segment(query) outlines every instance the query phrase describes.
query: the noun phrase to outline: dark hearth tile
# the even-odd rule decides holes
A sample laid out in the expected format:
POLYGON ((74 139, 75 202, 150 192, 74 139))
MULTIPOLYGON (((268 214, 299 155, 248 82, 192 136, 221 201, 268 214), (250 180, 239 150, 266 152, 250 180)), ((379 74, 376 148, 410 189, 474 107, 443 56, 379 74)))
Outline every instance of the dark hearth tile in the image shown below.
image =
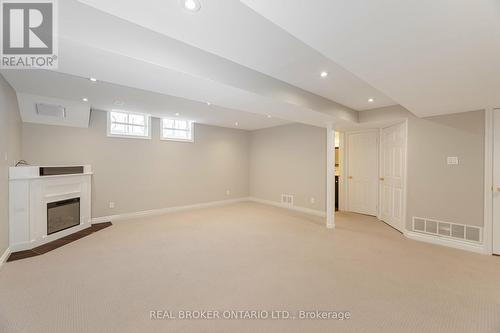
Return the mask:
POLYGON ((38 254, 31 250, 23 250, 25 251, 20 251, 11 253, 7 261, 8 262, 27 258, 37 256, 38 254))
POLYGON ((94 232, 91 227, 84 229, 72 234, 66 236, 60 239, 74 241, 89 235, 94 232))
POLYGON ((102 223, 92 224, 92 228, 94 231, 98 231, 111 226, 113 224, 110 222, 104 222, 106 223, 102 223))
POLYGON ((13 261, 36 256, 43 254, 63 246, 74 241, 92 234, 93 233, 108 227, 112 225, 111 221, 104 223, 94 224, 87 228, 66 236, 48 243, 39 246, 29 250, 14 252, 10 255, 7 261, 13 261))
POLYGON ((58 248, 71 242, 72 241, 62 239, 58 239, 58 240, 53 241, 39 246, 32 249, 35 253, 39 254, 43 254, 58 248))

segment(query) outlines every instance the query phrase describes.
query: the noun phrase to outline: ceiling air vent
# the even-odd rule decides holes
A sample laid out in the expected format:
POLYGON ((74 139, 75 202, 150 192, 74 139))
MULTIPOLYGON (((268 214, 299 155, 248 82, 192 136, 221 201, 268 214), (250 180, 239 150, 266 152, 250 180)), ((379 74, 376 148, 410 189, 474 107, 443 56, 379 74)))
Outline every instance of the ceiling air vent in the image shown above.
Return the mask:
POLYGON ((39 115, 51 117, 61 118, 61 119, 66 117, 66 111, 65 107, 58 105, 53 105, 40 103, 36 103, 38 104, 35 104, 36 112, 39 115))

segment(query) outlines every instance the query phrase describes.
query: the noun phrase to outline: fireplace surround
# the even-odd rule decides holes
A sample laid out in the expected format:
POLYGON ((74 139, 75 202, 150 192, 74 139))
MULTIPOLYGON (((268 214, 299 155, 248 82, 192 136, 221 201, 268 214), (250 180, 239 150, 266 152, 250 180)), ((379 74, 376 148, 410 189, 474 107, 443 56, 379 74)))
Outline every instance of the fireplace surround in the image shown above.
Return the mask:
POLYGON ((28 250, 84 229, 91 227, 91 182, 92 170, 90 165, 82 166, 30 166, 10 167, 9 172, 9 219, 10 251, 28 250), (49 174, 40 170, 60 170, 49 174), (78 173, 72 173, 71 169, 78 173))

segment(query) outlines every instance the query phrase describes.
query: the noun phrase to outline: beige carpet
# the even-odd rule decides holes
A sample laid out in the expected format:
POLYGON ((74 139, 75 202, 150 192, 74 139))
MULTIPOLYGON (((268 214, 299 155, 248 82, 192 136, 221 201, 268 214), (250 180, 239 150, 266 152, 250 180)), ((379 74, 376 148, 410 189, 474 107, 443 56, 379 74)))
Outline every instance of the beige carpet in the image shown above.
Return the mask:
POLYGON ((243 203, 234 205, 120 222, 109 228, 38 257, 7 263, 0 271, 0 332, 379 332, 500 332, 500 258, 474 254, 404 239, 400 234, 373 218, 352 214, 337 214, 337 229, 328 231, 320 220, 280 209, 252 203, 243 203), (343 321, 316 320, 149 320, 151 310, 251 310, 287 310, 294 315, 300 310, 351 311, 352 319, 343 321))

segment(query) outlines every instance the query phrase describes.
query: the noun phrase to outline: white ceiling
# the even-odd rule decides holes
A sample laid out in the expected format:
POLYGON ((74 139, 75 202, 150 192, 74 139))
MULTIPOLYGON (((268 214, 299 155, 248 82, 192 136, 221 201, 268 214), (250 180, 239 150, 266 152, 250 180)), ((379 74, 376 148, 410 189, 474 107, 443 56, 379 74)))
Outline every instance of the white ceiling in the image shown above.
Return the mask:
POLYGON ((354 109, 360 110, 396 104, 396 103, 354 75, 253 11, 239 1, 231 0, 201 0, 201 10, 196 13, 189 13, 181 7, 179 0, 144 0, 140 1, 130 0, 80 0, 84 3, 110 14, 193 46, 319 95, 354 109), (323 79, 318 75, 323 71, 327 71, 330 75, 323 79), (375 103, 369 103, 368 98, 375 98, 375 103))
MULTIPOLYGON (((357 112, 343 105, 254 70, 172 38, 142 27, 73 0, 59 2, 59 67, 56 72, 83 78, 96 77, 99 81, 204 103, 208 102, 223 108, 248 112, 294 122, 301 122, 317 126, 324 126, 329 123, 357 122, 357 112)), ((9 77, 22 76, 21 71, 15 71, 9 77)), ((187 18, 189 14, 179 8, 179 14, 187 18)), ((27 71, 27 76, 33 76, 36 71, 27 71)), ((52 86, 49 81, 43 83, 50 88, 52 86)))
POLYGON ((357 0, 353 1, 335 0, 317 0, 313 2, 300 0, 242 0, 246 5, 375 87, 417 115, 424 116, 476 110, 500 104, 500 0, 426 0, 412 1, 390 0, 357 0))
POLYGON ((238 121, 240 128, 252 130, 291 122, 300 122, 317 126, 334 123, 341 128, 358 123, 358 111, 400 104, 419 116, 423 116, 475 110, 500 104, 500 2, 496 0, 471 1, 467 0, 377 1, 305 0, 201 0, 202 8, 198 13, 190 13, 183 9, 180 0, 81 0, 59 1, 59 67, 56 71, 15 70, 1 71, 18 92, 81 103, 81 97, 89 97, 92 107, 107 110, 115 108, 113 101, 121 100, 126 103, 120 108, 160 115, 179 112, 202 123, 231 127, 238 121), (93 85, 88 79, 95 76, 99 81, 93 85), (325 78, 320 78, 321 70, 330 74, 325 78), (374 98, 375 102, 369 103, 367 98, 374 98))
POLYGON ((89 123, 89 108, 107 111, 115 109, 121 109, 150 114, 157 117, 169 117, 194 120, 199 123, 225 127, 252 130, 280 125, 288 123, 287 121, 258 114, 234 110, 189 100, 103 82, 92 82, 88 79, 55 72, 42 70, 32 71, 17 71, 10 70, 1 72, 17 92, 21 114, 23 121, 57 125, 87 127, 89 123), (34 103, 43 103, 61 105, 67 108, 68 117, 62 120, 36 115, 34 103), (82 102, 83 97, 88 98, 88 102, 82 102))

